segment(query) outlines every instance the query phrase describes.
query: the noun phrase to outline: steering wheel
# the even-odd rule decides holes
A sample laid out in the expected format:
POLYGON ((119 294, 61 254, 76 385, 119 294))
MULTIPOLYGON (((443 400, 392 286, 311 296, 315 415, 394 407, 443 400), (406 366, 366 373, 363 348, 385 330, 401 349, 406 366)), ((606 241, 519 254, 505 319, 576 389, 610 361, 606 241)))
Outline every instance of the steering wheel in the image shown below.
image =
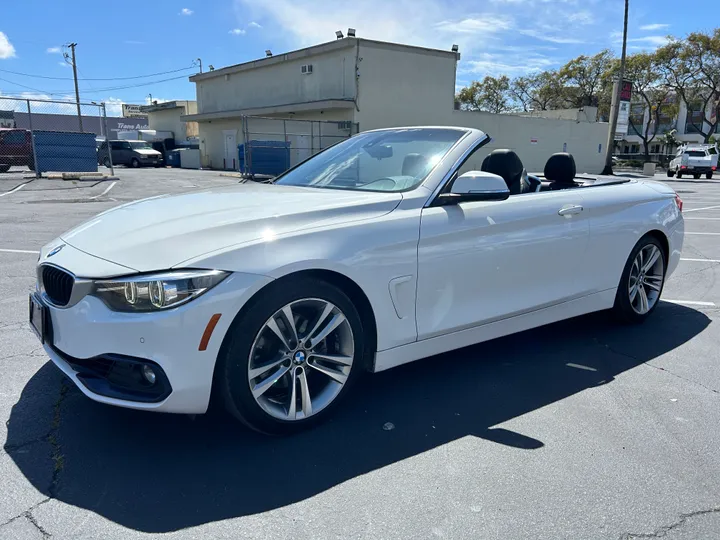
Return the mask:
POLYGON ((383 177, 365 184, 362 188, 369 188, 369 187, 383 191, 392 191, 396 187, 397 183, 395 180, 389 177, 383 177))

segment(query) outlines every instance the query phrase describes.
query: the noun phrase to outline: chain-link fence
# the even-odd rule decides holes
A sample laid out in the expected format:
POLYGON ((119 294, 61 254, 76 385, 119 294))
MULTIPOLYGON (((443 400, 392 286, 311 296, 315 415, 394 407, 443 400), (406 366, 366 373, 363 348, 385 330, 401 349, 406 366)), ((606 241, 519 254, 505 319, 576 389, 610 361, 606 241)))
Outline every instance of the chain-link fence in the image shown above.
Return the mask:
POLYGON ((107 172, 114 174, 113 157, 107 150, 108 131, 105 105, 101 103, 88 103, 64 101, 12 98, 0 96, 0 172, 34 173, 38 178, 44 173, 98 173, 98 163, 105 163, 107 172), (104 160, 102 154, 104 148, 104 160))
POLYGON ((231 168, 253 177, 272 177, 278 175, 322 150, 327 148, 358 133, 358 124, 350 121, 335 121, 303 120, 249 116, 243 116, 242 121, 242 130, 240 143, 238 147, 238 164, 225 161, 225 168, 231 168))

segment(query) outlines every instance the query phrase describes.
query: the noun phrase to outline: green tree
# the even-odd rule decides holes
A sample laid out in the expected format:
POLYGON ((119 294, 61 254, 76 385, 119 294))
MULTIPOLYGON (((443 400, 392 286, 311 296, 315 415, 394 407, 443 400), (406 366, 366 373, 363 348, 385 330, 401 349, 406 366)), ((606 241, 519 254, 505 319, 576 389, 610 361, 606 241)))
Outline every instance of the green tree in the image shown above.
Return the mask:
POLYGON ((499 113, 511 111, 510 100, 510 81, 507 76, 503 75, 498 77, 487 76, 481 81, 474 81, 468 86, 461 89, 456 98, 466 110, 483 111, 494 113, 499 113))
POLYGON ((564 89, 556 71, 544 71, 532 75, 519 77, 515 78, 512 82, 510 88, 510 95, 516 103, 518 108, 524 111, 537 110, 547 110, 563 108, 565 99, 564 89))
POLYGON ((579 108, 586 105, 597 106, 601 92, 607 83, 607 73, 612 68, 613 54, 610 50, 605 49, 592 56, 581 55, 571 60, 560 69, 558 73, 562 84, 565 89, 565 103, 568 108, 579 108))
POLYGON ((645 158, 646 162, 650 161, 649 146, 658 134, 661 116, 666 117, 675 117, 677 113, 677 107, 673 98, 674 92, 672 87, 664 82, 661 72, 664 59, 662 55, 647 53, 637 53, 627 57, 625 72, 625 77, 632 81, 633 93, 633 101, 642 103, 644 110, 650 115, 647 121, 638 126, 634 122, 630 124, 631 128, 642 140, 645 158))
POLYGON ((675 90, 690 111, 701 112, 697 121, 692 114, 688 114, 688 121, 703 137, 707 143, 720 122, 720 28, 714 30, 713 34, 698 32, 692 33, 684 40, 673 40, 656 52, 661 59, 662 73, 666 83, 675 90))

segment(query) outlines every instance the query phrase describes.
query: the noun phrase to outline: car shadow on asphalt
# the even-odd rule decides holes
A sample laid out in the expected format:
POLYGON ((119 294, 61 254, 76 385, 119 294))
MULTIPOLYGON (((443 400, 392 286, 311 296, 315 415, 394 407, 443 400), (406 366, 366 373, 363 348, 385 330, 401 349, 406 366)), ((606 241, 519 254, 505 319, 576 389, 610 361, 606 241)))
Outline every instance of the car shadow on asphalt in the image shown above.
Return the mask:
POLYGON ((701 333, 711 322, 701 311, 662 302, 649 320, 641 326, 617 326, 604 314, 593 314, 448 353, 368 377, 354 388, 354 392, 330 421, 313 430, 288 438, 265 437, 248 431, 221 414, 203 415, 193 420, 184 416, 156 414, 109 407, 89 400, 61 377, 55 367, 48 363, 30 379, 10 416, 6 449, 26 478, 40 491, 63 502, 86 509, 131 529, 154 533, 173 531, 214 521, 260 513, 302 501, 346 481, 467 436, 480 437, 516 451, 532 451, 543 446, 543 441, 495 426, 592 387, 611 383, 616 376, 674 349, 701 333), (28 441, 28 426, 46 425, 49 431, 34 443, 28 441))

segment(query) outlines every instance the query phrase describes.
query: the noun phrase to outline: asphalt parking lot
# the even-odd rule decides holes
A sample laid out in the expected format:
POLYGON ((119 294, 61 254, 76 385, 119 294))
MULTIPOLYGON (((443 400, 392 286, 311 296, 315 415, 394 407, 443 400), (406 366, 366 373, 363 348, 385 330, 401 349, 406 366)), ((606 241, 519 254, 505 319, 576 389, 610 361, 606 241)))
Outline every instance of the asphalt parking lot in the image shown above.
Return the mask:
POLYGON ((213 171, 118 169, 118 179, 99 182, 25 179, 21 174, 0 175, 0 438, 5 443, 0 451, 0 538, 151 538, 167 532, 170 538, 528 538, 617 539, 648 538, 691 539, 720 537, 720 332, 720 179, 668 181, 683 199, 687 233, 681 264, 667 283, 657 312, 640 327, 617 326, 603 314, 594 314, 449 353, 365 378, 331 422, 292 438, 268 438, 247 431, 218 414, 190 417, 137 412, 102 405, 85 398, 48 360, 27 323, 27 293, 35 284, 34 269, 38 249, 68 228, 106 209, 138 198, 239 182, 213 171))

